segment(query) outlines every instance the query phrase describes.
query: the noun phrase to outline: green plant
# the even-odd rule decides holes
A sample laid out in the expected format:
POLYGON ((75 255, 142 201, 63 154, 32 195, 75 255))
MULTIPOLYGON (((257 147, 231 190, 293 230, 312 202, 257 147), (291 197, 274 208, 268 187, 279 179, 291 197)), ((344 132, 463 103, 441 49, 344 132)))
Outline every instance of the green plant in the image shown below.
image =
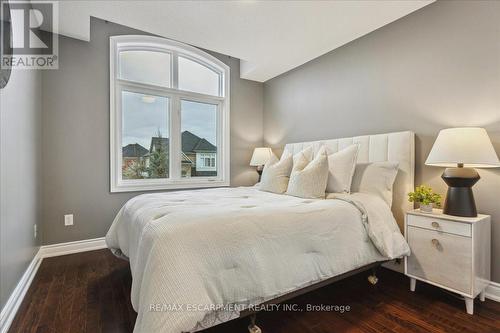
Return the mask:
POLYGON ((138 161, 133 161, 128 164, 122 172, 125 179, 141 179, 145 178, 144 174, 147 170, 144 161, 138 161))
POLYGON ((420 203, 424 205, 435 204, 440 207, 441 201, 441 195, 437 193, 434 193, 431 187, 423 185, 422 185, 415 188, 415 191, 408 194, 409 199, 408 197, 409 202, 416 202, 420 203))
POLYGON ((158 140, 158 144, 154 148, 150 155, 149 164, 148 170, 149 178, 168 178, 168 152, 167 150, 168 144, 162 140, 163 137, 159 129, 157 135, 158 140))

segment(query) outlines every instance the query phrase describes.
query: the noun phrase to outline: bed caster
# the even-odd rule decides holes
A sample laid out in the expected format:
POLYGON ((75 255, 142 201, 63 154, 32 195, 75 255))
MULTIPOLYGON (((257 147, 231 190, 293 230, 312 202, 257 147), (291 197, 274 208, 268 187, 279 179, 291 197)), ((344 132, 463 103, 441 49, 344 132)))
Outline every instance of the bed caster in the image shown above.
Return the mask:
POLYGON ((249 333, 262 333, 262 330, 256 325, 249 325, 248 327, 249 333))
POLYGON ((378 278, 374 275, 369 275, 368 278, 369 283, 373 285, 376 285, 378 282, 378 278))
POLYGON ((252 314, 250 318, 251 323, 250 324, 248 327, 249 333, 262 333, 262 330, 255 324, 256 320, 256 314, 252 314))
POLYGON ((377 269, 377 267, 373 268, 372 269, 372 274, 368 276, 368 280, 371 285, 376 285, 378 283, 378 279, 376 275, 377 269))

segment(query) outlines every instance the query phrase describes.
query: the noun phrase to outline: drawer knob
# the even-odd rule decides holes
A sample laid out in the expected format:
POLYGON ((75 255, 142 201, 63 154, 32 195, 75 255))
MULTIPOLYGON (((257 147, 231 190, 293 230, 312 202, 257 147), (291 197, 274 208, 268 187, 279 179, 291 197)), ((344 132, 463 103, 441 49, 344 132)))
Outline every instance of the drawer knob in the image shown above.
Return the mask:
POLYGON ((432 242, 432 246, 433 244, 436 248, 436 249, 440 250, 442 249, 441 246, 441 242, 440 244, 438 240, 434 238, 431 242, 432 242))
POLYGON ((436 229, 440 228, 440 227, 439 223, 434 221, 434 222, 431 223, 432 227, 436 228, 436 229))

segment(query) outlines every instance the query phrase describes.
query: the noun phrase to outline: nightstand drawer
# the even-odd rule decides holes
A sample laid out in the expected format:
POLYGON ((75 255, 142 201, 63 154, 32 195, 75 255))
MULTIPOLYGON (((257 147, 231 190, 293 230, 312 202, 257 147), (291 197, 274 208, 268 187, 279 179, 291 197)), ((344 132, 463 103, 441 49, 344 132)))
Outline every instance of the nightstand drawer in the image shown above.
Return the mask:
POLYGON ((472 294, 472 245, 471 238, 414 227, 408 225, 408 242, 412 253, 407 259, 407 274, 468 294, 472 294))
POLYGON ((471 225, 467 223, 463 223, 454 221, 450 221, 429 216, 430 217, 425 216, 407 215, 407 224, 410 226, 414 226, 426 229, 448 233, 467 237, 471 237, 471 225))

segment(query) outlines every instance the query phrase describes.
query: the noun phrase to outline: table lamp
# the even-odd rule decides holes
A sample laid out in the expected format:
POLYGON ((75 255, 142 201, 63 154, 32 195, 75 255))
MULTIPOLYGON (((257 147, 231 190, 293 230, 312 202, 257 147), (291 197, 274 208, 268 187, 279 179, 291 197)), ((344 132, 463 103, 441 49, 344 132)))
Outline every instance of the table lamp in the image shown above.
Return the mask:
POLYGON ((473 195, 472 187, 480 178, 479 173, 473 168, 491 168, 500 167, 500 162, 488 135, 485 129, 472 127, 465 127, 461 128, 451 128, 441 130, 429 154, 425 164, 432 166, 447 167, 442 175, 442 178, 448 186, 447 194, 442 213, 456 216, 469 217, 477 217, 477 212, 473 195))
POLYGON ((257 168, 257 172, 259 175, 259 181, 260 181, 264 166, 272 155, 273 154, 271 149, 266 147, 257 147, 259 148, 255 148, 250 162, 250 166, 256 166, 257 168))

